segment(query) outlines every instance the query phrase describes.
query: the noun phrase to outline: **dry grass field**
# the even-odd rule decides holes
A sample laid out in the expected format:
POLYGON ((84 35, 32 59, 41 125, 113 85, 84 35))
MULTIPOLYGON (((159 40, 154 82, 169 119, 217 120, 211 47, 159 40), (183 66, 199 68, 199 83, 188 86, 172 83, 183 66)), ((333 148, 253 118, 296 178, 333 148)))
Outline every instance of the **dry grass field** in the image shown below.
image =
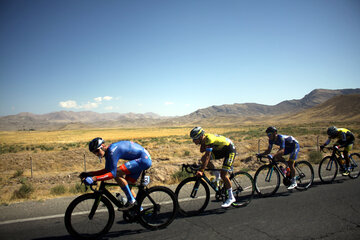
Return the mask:
MULTIPOLYGON (((109 143, 121 140, 132 140, 139 143, 149 150, 154 164, 148 172, 153 185, 164 184, 173 184, 178 181, 174 176, 179 173, 181 164, 197 162, 200 157, 199 147, 194 144, 188 136, 191 126, 187 127, 149 128, 114 129, 47 131, 36 131, 0 132, 0 175, 1 190, 0 203, 7 204, 18 201, 29 200, 39 200, 53 197, 78 194, 81 190, 79 184, 78 174, 85 169, 85 161, 87 171, 99 169, 104 167, 104 160, 101 164, 94 155, 88 152, 87 145, 90 140, 95 137, 102 137, 109 143)), ((221 134, 232 139, 237 148, 238 155, 234 165, 237 170, 243 169, 252 173, 261 165, 254 156, 258 149, 264 150, 267 146, 267 138, 264 132, 268 125, 256 125, 204 127, 207 132, 221 134)), ((279 127, 279 133, 292 135, 299 140, 301 147, 299 159, 309 159, 309 153, 317 150, 317 140, 322 143, 326 140, 325 129, 334 123, 301 124, 303 125, 287 124, 279 127)), ((356 138, 360 139, 360 123, 335 123, 340 127, 346 127, 354 132, 356 138)), ((359 147, 355 145, 355 151, 359 151, 359 147)))

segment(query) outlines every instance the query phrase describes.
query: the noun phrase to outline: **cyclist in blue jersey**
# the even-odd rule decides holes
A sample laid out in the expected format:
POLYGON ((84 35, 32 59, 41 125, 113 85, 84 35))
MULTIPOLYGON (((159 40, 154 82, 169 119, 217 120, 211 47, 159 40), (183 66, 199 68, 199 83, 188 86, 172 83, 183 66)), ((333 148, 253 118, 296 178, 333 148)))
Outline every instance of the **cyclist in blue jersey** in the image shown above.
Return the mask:
POLYGON ((131 141, 120 141, 109 145, 105 145, 105 141, 101 138, 98 137, 93 139, 89 144, 89 150, 100 158, 105 157, 105 168, 97 171, 87 172, 80 173, 80 178, 84 180, 88 184, 98 181, 102 181, 112 179, 114 178, 126 195, 128 200, 124 207, 119 210, 125 210, 131 208, 135 203, 135 193, 129 188, 128 182, 135 183, 143 170, 149 169, 152 163, 150 155, 147 150, 138 144, 131 141), (127 160, 129 161, 119 166, 117 166, 119 159, 127 160))
POLYGON ((290 171, 291 184, 288 188, 288 190, 294 189, 297 185, 295 178, 295 161, 297 158, 300 147, 298 142, 294 137, 290 136, 277 134, 277 129, 272 126, 267 128, 266 132, 268 137, 269 137, 269 144, 268 149, 264 152, 259 155, 266 155, 270 153, 272 149, 274 144, 280 146, 280 149, 274 154, 273 158, 277 161, 278 161, 282 160, 284 155, 290 155, 289 159, 287 162, 288 167, 289 165, 290 171))

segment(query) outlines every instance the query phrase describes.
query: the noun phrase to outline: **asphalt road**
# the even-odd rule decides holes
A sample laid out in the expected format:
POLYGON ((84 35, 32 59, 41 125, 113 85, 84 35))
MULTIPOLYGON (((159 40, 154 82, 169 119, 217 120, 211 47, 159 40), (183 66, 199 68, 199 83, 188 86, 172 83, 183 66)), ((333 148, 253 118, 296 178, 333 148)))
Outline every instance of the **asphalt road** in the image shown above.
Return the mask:
MULTIPOLYGON (((138 224, 127 224, 122 219, 122 213, 118 212, 113 226, 109 234, 103 239, 175 239, 204 239, 208 240, 239 239, 320 239, 328 240, 333 239, 360 239, 360 179, 353 180, 339 176, 334 184, 322 184, 316 181, 311 189, 301 192, 296 190, 289 192, 282 186, 277 195, 269 198, 256 198, 246 207, 237 209, 231 208, 224 210, 220 208, 221 202, 211 202, 203 214, 195 217, 179 217, 166 229, 158 231, 148 231, 138 224)), ((48 239, 52 240, 71 239, 64 226, 63 215, 67 206, 73 198, 59 198, 42 202, 21 203, 0 207, 0 239, 34 239, 41 240, 48 239)))

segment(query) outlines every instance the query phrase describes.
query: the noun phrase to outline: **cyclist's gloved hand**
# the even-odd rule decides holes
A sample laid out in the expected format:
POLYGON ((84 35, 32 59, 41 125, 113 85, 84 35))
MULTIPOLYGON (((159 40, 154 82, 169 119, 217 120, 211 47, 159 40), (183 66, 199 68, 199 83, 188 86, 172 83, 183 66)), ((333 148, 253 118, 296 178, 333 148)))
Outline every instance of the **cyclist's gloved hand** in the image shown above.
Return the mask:
POLYGON ((322 145, 320 147, 320 151, 323 151, 324 147, 326 146, 322 145))
POLYGON ((267 158, 273 159, 273 156, 270 154, 266 155, 269 157, 267 158))
POLYGON ((94 180, 90 177, 86 177, 84 181, 84 183, 88 185, 92 185, 94 182, 94 180))

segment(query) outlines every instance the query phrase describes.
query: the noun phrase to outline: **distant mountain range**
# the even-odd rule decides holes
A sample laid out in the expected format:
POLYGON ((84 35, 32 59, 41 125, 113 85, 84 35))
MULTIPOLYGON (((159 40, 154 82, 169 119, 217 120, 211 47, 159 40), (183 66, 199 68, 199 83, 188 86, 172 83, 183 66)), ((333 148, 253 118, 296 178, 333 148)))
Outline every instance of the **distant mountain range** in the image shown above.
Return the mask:
POLYGON ((255 121, 262 116, 278 116, 277 119, 310 120, 314 120, 315 117, 324 116, 332 117, 337 116, 337 119, 349 119, 349 117, 360 122, 359 114, 360 110, 360 88, 355 89, 342 89, 338 90, 316 89, 312 91, 301 99, 297 100, 287 100, 275 105, 266 105, 254 103, 230 104, 210 107, 198 110, 190 114, 179 117, 163 117, 153 113, 140 114, 130 113, 126 114, 114 113, 104 113, 102 114, 90 111, 75 112, 71 111, 62 111, 39 115, 30 113, 20 113, 16 115, 11 115, 0 118, 0 130, 4 131, 15 130, 44 130, 67 129, 110 127, 160 126, 183 125, 192 125, 206 121, 213 121, 215 118, 219 123, 223 120, 237 118, 249 122, 255 121))

